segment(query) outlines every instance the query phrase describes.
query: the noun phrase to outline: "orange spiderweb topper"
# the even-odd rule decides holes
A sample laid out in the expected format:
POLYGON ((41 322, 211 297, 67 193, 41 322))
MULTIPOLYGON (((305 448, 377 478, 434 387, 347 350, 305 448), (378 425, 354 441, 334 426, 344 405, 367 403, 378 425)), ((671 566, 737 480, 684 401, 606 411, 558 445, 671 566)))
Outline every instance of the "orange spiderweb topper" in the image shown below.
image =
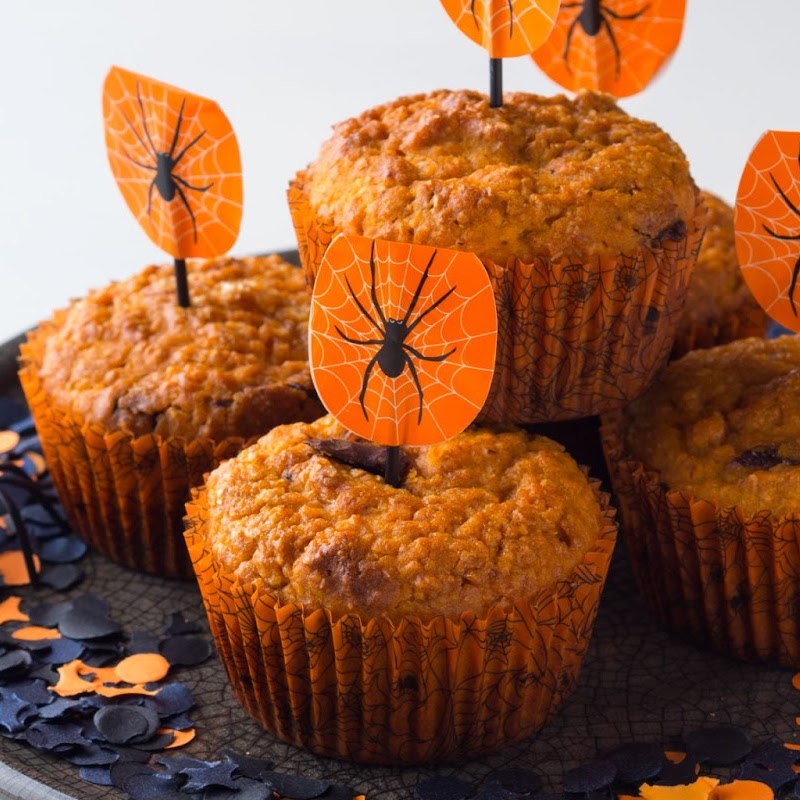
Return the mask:
POLYGON ((491 58, 515 57, 530 54, 546 40, 555 23, 560 0, 441 0, 443 6, 450 17, 460 30, 472 40, 486 49, 491 58))
POLYGON ((387 446, 431 444, 451 438, 472 423, 486 399, 493 376, 497 335, 497 322, 494 297, 486 271, 476 255, 450 250, 351 236, 339 235, 329 246, 318 271, 313 292, 309 325, 309 353, 313 380, 322 402, 351 432, 387 446))
POLYGON ((782 325, 795 331, 800 331, 800 206, 800 132, 767 131, 753 149, 744 168, 738 188, 734 215, 736 250, 744 278, 754 297, 769 315, 782 325))
POLYGON ((238 235, 242 211, 242 179, 239 149, 231 124, 216 102, 167 84, 113 66, 106 77, 103 89, 103 107, 107 152, 112 172, 128 206, 152 241, 176 259, 195 257, 209 258, 224 254, 232 247, 238 235))
POLYGON ((586 89, 605 91, 617 97, 629 96, 643 90, 676 49, 682 34, 686 0, 566 0, 561 5, 553 32, 546 42, 533 54, 534 60, 551 79, 570 91, 586 89))

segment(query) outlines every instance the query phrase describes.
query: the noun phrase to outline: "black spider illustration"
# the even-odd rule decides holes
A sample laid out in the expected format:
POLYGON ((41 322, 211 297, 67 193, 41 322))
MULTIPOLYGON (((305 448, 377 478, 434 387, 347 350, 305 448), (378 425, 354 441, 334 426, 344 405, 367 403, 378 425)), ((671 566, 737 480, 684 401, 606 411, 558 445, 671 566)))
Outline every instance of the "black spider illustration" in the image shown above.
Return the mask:
POLYGON ((567 67, 569 70, 569 53, 572 37, 576 27, 579 23, 586 34, 593 38, 599 34, 604 27, 607 32, 615 55, 615 77, 619 79, 621 55, 609 17, 615 20, 634 20, 638 18, 650 7, 648 3, 632 14, 621 14, 608 7, 602 0, 581 0, 581 2, 573 2, 562 4, 561 9, 579 8, 580 12, 571 23, 567 35, 563 55, 567 67))
MULTIPOLYGON (((794 293, 800 273, 800 255, 794 265, 791 281, 788 293, 790 304, 794 315, 798 317, 798 312, 795 304, 794 293)), ((770 178, 776 190, 786 205, 796 217, 800 217, 800 209, 789 198, 777 181, 771 171, 770 178)), ((779 240, 788 241, 795 241, 800 240, 800 233, 794 234, 778 234, 764 224, 762 226, 768 235, 779 240)), ((800 163, 800 152, 798 155, 798 163, 800 163)))
POLYGON ((195 243, 197 240, 197 229, 195 217, 190 204, 182 187, 193 191, 206 192, 213 186, 213 182, 203 187, 194 186, 173 172, 184 156, 207 132, 202 131, 175 156, 175 152, 180 134, 185 104, 185 97, 181 104, 177 123, 169 151, 158 151, 153 142, 147 126, 144 104, 137 83, 137 97, 147 144, 131 120, 125 115, 126 120, 140 144, 152 156, 154 164, 147 164, 137 160, 126 152, 128 159, 141 168, 156 173, 148 191, 148 216, 151 215, 153 189, 157 188, 159 193, 165 202, 171 202, 177 193, 188 212, 192 221, 195 243))
MULTIPOLYGON (((506 0, 510 19, 509 34, 509 39, 513 38, 514 13, 513 6, 513 0, 506 0)), ((481 27, 476 15, 475 8, 476 0, 471 0, 471 4, 470 8, 473 19, 477 28, 481 27)))
POLYGON ((373 242, 370 255, 370 273, 371 279, 370 294, 373 308, 380 322, 375 319, 359 300, 347 278, 346 283, 349 291, 360 312, 380 334, 380 338, 360 340, 347 336, 337 325, 335 331, 347 342, 358 345, 378 345, 380 348, 370 361, 365 371, 359 400, 365 419, 369 419, 364 401, 371 373, 376 363, 388 378, 398 378, 408 365, 419 399, 418 425, 422 421, 424 393, 411 355, 422 361, 440 362, 445 360, 455 352, 457 347, 440 356, 427 356, 405 342, 407 338, 427 316, 451 295, 457 287, 453 286, 414 319, 411 318, 437 252, 433 253, 421 277, 409 306, 402 320, 386 317, 377 300, 374 251, 375 247, 373 242))

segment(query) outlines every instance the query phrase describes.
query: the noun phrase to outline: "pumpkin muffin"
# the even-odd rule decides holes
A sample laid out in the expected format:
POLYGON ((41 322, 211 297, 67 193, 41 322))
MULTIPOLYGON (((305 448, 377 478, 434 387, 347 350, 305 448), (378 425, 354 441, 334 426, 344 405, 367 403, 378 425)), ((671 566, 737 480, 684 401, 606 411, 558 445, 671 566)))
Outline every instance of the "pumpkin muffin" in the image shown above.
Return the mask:
POLYGON ((702 232, 704 217, 686 160, 679 147, 656 125, 627 116, 608 96, 586 92, 575 99, 507 93, 501 108, 490 108, 486 97, 474 91, 440 91, 398 99, 338 124, 313 163, 297 174, 288 193, 302 260, 311 283, 331 237, 339 232, 472 251, 483 260, 495 289, 499 322, 498 369, 482 419, 534 422, 573 418, 616 407, 641 393, 668 353, 702 232))
POLYGON ((708 211, 708 222, 703 241, 692 276, 671 357, 676 358, 690 350, 708 347, 747 337, 766 335, 769 323, 769 317, 751 295, 738 264, 735 247, 733 209, 721 199, 709 192, 703 191, 700 196, 708 211))
POLYGON ((353 439, 332 416, 311 423, 280 426, 213 471, 188 508, 187 539, 216 641, 238 699, 259 722, 276 735, 318 753, 374 763, 409 763, 457 757, 488 750, 530 735, 554 713, 575 682, 588 642, 614 539, 613 513, 579 467, 557 443, 516 430, 471 429, 437 446, 406 448, 408 472, 400 487, 393 488, 381 476, 330 458, 318 441, 353 439), (520 682, 509 670, 511 664, 528 678, 520 682))
POLYGON ((91 292, 36 328, 22 349, 21 378, 59 494, 74 526, 95 548, 123 564, 165 574, 192 575, 182 540, 182 509, 191 487, 222 458, 237 451, 243 443, 286 421, 314 419, 324 412, 313 391, 307 363, 307 298, 301 271, 275 256, 188 263, 192 306, 183 309, 176 304, 173 267, 149 267, 128 279, 91 292))
POLYGON ((640 583, 657 616, 669 627, 738 657, 800 667, 800 589, 795 578, 800 570, 800 417, 796 410, 800 377, 800 338, 790 335, 773 341, 752 337, 707 350, 696 350, 669 365, 647 393, 624 410, 603 419, 603 438, 612 479, 622 509, 624 528, 640 583))

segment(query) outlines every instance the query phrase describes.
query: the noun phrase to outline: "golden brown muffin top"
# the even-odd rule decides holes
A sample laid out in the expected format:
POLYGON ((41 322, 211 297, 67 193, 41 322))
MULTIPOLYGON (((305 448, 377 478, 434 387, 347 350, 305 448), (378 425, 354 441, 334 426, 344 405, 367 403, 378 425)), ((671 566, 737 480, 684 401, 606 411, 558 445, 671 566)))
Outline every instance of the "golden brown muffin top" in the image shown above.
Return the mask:
POLYGON ((333 136, 323 144, 317 160, 298 176, 317 215, 333 221, 344 232, 471 251, 501 264, 515 256, 527 262, 539 257, 610 255, 633 252, 656 241, 681 238, 693 221, 697 194, 683 152, 658 126, 627 116, 608 95, 581 93, 574 99, 506 92, 501 108, 490 108, 486 96, 472 91, 441 91, 405 97, 367 111, 335 126, 333 136))
POLYGON ((630 425, 626 439, 631 452, 649 467, 660 471, 662 480, 672 489, 689 490, 698 497, 719 502, 724 507, 741 506, 748 515, 764 509, 779 515, 800 511, 800 337, 787 336, 774 340, 746 339, 711 349, 694 351, 667 366, 649 392, 629 406, 630 425))
POLYGON ((209 437, 217 441, 232 435, 251 438, 282 422, 314 418, 324 412, 313 397, 307 363, 307 321, 309 306, 302 271, 275 256, 187 263, 192 307, 185 309, 177 305, 173 267, 150 266, 130 278, 93 291, 58 315, 47 338, 39 372, 43 385, 59 404, 74 411, 82 420, 138 434, 154 432, 165 437, 209 437))
POLYGON ((680 325, 683 330, 693 323, 705 323, 720 319, 726 314, 738 308, 751 297, 739 266, 735 248, 733 209, 721 199, 706 191, 701 191, 700 195, 708 211, 707 227, 688 290, 680 325))
POLYGON ((336 615, 351 611, 364 617, 418 615, 426 619, 439 614, 456 616, 465 611, 480 613, 495 604, 510 605, 567 576, 602 532, 601 506, 584 473, 557 443, 519 431, 501 432, 473 428, 442 444, 406 449, 412 465, 402 488, 393 488, 380 477, 322 456, 307 443, 310 438, 344 438, 346 431, 331 415, 311 423, 280 426, 212 472, 207 480, 211 550, 222 569, 269 591, 281 601, 328 608, 336 615))

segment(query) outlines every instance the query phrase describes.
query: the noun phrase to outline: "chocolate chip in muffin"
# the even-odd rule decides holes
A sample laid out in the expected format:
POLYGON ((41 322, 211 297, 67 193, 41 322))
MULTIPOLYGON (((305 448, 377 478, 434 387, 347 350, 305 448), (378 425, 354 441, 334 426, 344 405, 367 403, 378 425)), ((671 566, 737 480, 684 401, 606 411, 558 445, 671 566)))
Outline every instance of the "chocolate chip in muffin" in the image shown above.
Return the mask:
POLYGON ((772 444, 746 450, 744 451, 730 462, 731 466, 736 467, 741 467, 753 469, 770 469, 781 464, 786 465, 800 465, 800 461, 782 456, 778 452, 778 445, 772 444))
MULTIPOLYGON (((386 470, 387 460, 387 448, 365 442, 357 442, 340 439, 309 439, 308 444, 318 452, 341 463, 361 469, 374 474, 383 476, 386 470)), ((406 453, 400 448, 399 453, 399 477, 400 485, 404 481, 410 467, 410 463, 406 453)))

